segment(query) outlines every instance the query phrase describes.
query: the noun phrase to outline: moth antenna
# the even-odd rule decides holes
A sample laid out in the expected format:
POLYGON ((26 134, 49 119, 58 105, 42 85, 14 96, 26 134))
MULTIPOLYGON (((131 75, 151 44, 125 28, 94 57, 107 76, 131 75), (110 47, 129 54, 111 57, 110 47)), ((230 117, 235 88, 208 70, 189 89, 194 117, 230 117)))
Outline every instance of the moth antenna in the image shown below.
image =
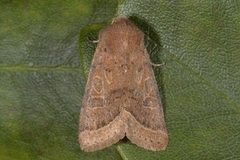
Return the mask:
POLYGON ((165 65, 167 63, 156 64, 151 62, 151 65, 155 67, 160 67, 165 65))

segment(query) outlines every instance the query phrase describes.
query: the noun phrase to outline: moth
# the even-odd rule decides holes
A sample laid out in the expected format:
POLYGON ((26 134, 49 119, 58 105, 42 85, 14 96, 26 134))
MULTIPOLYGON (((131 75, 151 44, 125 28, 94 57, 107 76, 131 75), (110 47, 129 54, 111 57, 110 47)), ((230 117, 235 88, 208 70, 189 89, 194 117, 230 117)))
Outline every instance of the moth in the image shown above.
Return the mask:
POLYGON ((79 141, 81 149, 85 151, 96 151, 110 146, 126 136, 132 143, 149 150, 156 151, 165 149, 168 142, 168 135, 164 119, 163 108, 161 102, 157 85, 149 56, 147 50, 144 45, 144 33, 136 27, 133 23, 124 16, 120 14, 112 24, 101 30, 99 34, 99 41, 91 65, 80 112, 79 129, 79 141))

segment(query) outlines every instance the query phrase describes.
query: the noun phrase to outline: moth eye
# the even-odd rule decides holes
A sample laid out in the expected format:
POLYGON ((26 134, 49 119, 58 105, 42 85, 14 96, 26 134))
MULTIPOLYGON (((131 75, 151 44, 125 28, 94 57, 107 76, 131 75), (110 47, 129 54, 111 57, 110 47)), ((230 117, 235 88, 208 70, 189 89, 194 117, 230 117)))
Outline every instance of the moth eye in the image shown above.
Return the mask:
POLYGON ((104 48, 104 52, 107 52, 107 48, 104 48))
POLYGON ((103 98, 99 97, 94 97, 96 98, 90 98, 89 101, 89 107, 93 108, 96 107, 104 107, 105 103, 103 98))

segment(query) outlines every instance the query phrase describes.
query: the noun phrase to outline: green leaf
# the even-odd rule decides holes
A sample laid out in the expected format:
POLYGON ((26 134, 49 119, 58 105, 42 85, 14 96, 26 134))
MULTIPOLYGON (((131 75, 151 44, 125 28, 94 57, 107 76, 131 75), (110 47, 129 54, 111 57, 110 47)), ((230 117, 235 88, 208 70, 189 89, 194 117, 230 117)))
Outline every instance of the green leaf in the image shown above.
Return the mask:
POLYGON ((240 141, 240 64, 240 1, 192 0, 158 0, 142 1, 138 0, 124 1, 95 0, 63 1, 58 0, 52 1, 20 1, 0 1, 0 159, 8 160, 17 159, 145 159, 239 159, 240 141), (89 40, 96 40, 99 29, 109 23, 118 14, 124 14, 144 32, 146 46, 150 55, 152 62, 157 63, 167 63, 162 68, 154 67, 155 74, 159 87, 164 107, 165 116, 169 137, 169 144, 165 151, 154 152, 142 149, 128 141, 123 140, 118 143, 100 151, 90 153, 82 152, 79 147, 78 140, 78 127, 79 111, 86 81, 88 70, 96 44, 92 44, 89 40))

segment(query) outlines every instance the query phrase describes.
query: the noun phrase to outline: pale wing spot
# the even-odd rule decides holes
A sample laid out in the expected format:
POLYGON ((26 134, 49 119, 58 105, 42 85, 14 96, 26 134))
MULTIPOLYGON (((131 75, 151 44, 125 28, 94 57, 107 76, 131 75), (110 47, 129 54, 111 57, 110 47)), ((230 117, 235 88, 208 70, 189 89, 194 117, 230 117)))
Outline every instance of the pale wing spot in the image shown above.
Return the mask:
POLYGON ((94 90, 95 91, 99 94, 102 92, 103 84, 102 83, 102 79, 100 77, 96 76, 95 76, 92 81, 92 87, 94 90))
POLYGON ((154 85, 152 84, 154 84, 152 79, 148 77, 149 78, 145 79, 145 90, 149 95, 151 93, 154 87, 154 85))
POLYGON ((104 76, 108 84, 110 84, 112 81, 112 70, 108 68, 107 67, 104 71, 104 76))
POLYGON ((97 107, 104 107, 105 105, 104 99, 101 97, 93 97, 89 99, 88 102, 88 106, 92 108, 97 107))
POLYGON ((139 84, 141 83, 143 75, 143 67, 141 66, 137 68, 136 73, 135 81, 139 84))
POLYGON ((158 106, 158 103, 156 98, 152 97, 148 96, 150 97, 145 97, 145 98, 143 102, 143 106, 148 107, 153 107, 154 108, 158 106))
POLYGON ((156 107, 158 106, 158 102, 156 97, 151 96, 149 95, 154 95, 157 93, 152 93, 154 90, 154 84, 153 80, 149 77, 145 79, 145 90, 146 94, 143 102, 143 106, 148 107, 156 107))

